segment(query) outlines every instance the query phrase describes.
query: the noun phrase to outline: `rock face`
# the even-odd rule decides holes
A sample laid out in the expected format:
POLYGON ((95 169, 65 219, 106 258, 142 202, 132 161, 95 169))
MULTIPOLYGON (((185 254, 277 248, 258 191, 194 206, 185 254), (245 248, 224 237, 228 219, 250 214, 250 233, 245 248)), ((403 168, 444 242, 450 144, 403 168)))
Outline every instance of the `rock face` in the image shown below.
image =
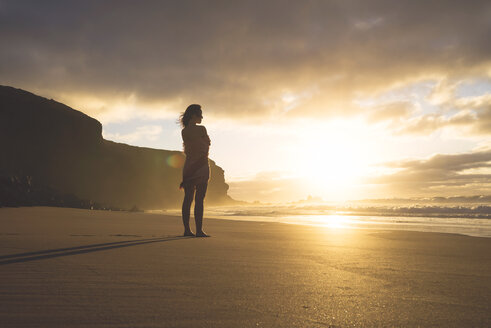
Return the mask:
MULTIPOLYGON (((171 155, 175 163, 184 158, 182 152, 162 150, 131 146, 102 139, 102 124, 96 120, 63 104, 12 87, 0 86, 0 177, 29 177, 37 186, 42 185, 66 194, 72 194, 81 199, 104 204, 108 206, 126 209, 137 207, 143 209, 157 209, 179 206, 183 195, 178 188, 181 178, 181 168, 172 167, 171 155)), ((210 160, 211 178, 206 199, 206 203, 214 205, 233 201, 227 194, 228 187, 224 179, 224 171, 210 160)))

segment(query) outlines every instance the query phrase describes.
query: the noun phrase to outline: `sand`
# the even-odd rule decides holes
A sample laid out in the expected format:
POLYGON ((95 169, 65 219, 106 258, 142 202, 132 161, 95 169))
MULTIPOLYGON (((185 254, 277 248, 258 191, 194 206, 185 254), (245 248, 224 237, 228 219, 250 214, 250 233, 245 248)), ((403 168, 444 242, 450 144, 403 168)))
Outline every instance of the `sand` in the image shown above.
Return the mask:
POLYGON ((212 238, 182 238, 181 218, 156 214, 100 211, 42 207, 0 208, 0 327, 394 327, 491 327, 491 239, 458 235, 416 232, 333 229, 283 224, 205 219, 205 229, 212 238))

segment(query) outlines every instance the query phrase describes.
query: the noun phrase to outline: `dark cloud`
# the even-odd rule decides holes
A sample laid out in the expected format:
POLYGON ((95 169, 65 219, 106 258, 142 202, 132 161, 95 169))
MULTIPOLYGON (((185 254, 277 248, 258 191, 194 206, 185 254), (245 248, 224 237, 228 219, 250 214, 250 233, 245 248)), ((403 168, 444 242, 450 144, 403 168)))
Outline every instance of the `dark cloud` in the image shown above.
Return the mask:
POLYGON ((0 83, 56 95, 61 93, 86 94, 108 98, 134 93, 141 102, 200 102, 218 115, 229 116, 280 114, 287 105, 281 101, 285 93, 308 95, 287 113, 293 117, 301 115, 347 114, 361 110, 351 104, 354 95, 390 86, 397 82, 433 74, 468 76, 486 73, 491 53, 491 4, 487 1, 241 1, 0 1, 0 83))
POLYGON ((489 174, 491 166, 491 150, 484 150, 475 152, 460 154, 438 154, 428 159, 422 160, 401 161, 384 164, 388 167, 399 169, 396 173, 391 174, 369 179, 367 182, 379 185, 383 185, 395 195, 416 196, 435 194, 446 195, 446 196, 455 194, 464 195, 487 194, 491 193, 491 174, 489 174))

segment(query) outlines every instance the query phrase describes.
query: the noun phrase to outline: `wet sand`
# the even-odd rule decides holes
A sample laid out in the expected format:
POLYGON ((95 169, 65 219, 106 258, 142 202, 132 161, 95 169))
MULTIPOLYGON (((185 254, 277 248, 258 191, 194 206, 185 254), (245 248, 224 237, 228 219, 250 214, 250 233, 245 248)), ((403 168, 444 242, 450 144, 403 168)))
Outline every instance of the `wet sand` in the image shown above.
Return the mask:
POLYGON ((212 238, 183 238, 180 218, 155 214, 83 210, 42 207, 22 208, 0 208, 0 327, 394 327, 491 327, 491 239, 448 234, 401 231, 346 230, 282 224, 205 219, 205 230, 212 238))

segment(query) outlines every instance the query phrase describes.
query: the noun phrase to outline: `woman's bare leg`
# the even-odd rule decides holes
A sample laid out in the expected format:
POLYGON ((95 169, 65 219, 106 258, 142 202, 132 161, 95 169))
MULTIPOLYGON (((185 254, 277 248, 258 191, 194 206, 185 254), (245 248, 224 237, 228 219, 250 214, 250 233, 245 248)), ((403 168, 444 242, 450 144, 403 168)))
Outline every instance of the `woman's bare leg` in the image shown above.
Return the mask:
POLYGON ((182 207, 182 218, 185 231, 184 232, 184 236, 191 236, 195 235, 191 231, 189 223, 190 219, 190 210, 194 195, 195 191, 195 187, 193 186, 191 187, 185 187, 184 189, 185 193, 183 202, 182 207))
POLYGON ((200 184, 196 186, 195 205, 194 209, 194 213, 196 225, 196 236, 203 237, 207 237, 202 228, 203 221, 204 205, 204 200, 206 193, 207 187, 207 183, 203 183, 205 184, 200 184))

